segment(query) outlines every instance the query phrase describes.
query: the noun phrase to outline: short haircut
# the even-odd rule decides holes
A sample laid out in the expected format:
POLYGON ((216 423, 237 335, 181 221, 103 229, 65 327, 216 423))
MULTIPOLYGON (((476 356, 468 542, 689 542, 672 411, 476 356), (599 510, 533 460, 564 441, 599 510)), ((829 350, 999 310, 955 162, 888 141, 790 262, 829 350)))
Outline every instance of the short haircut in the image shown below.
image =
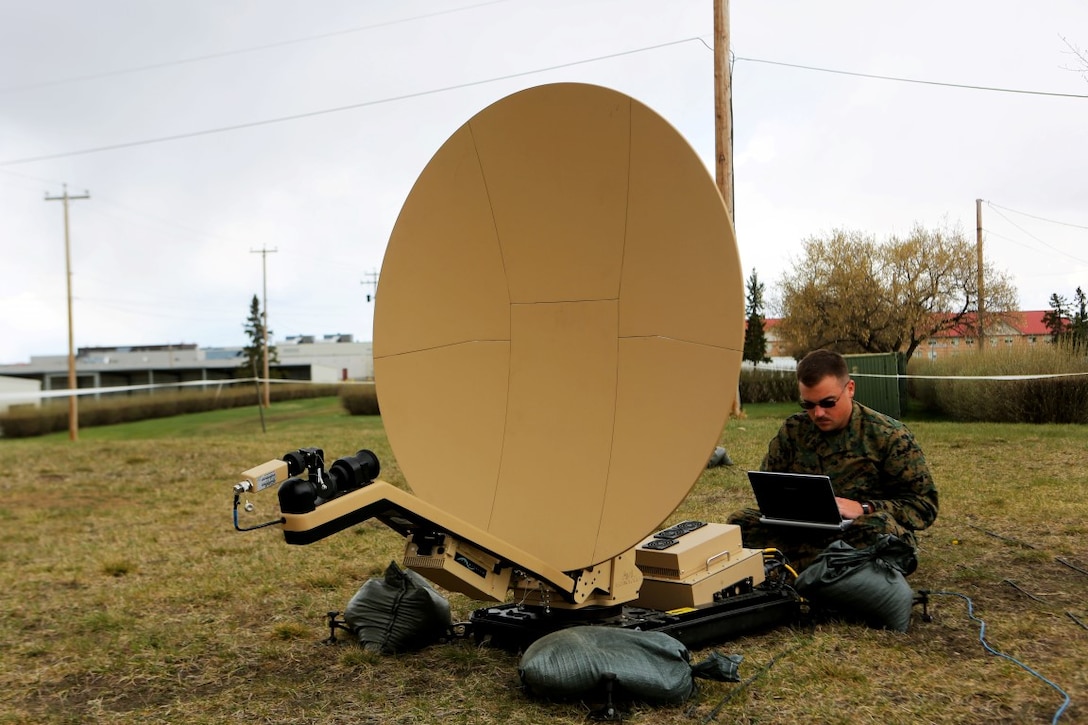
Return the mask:
POLYGON ((848 366, 844 357, 837 352, 825 349, 819 349, 809 353, 798 363, 796 373, 798 381, 806 387, 813 387, 820 383, 825 377, 833 376, 840 380, 846 380, 849 376, 848 366))

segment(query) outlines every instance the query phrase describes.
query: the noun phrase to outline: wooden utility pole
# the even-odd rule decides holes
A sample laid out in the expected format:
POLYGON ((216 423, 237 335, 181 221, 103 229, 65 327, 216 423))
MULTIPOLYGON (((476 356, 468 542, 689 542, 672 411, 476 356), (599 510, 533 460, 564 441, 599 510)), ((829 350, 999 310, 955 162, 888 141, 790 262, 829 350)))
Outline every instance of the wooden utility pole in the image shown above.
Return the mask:
POLYGON ((371 291, 366 294, 366 302, 369 303, 376 301, 376 290, 379 276, 378 272, 373 270, 366 273, 366 279, 362 281, 362 284, 369 286, 371 291))
POLYGON ((714 64, 716 137, 716 178, 717 184, 731 219, 734 215, 731 92, 731 71, 728 58, 730 38, 729 27, 729 9, 728 0, 714 0, 714 64))
POLYGON ((983 199, 976 199, 976 237, 978 298, 977 309, 977 331, 980 354, 984 349, 985 338, 984 325, 985 304, 983 250, 982 203, 983 199))
POLYGON ((263 377, 264 381, 263 394, 263 408, 270 408, 270 367, 268 347, 268 320, 267 297, 267 270, 266 263, 268 254, 277 252, 277 249, 263 248, 259 250, 251 250, 251 253, 258 253, 262 255, 262 281, 263 289, 262 293, 263 321, 263 377))
MULTIPOLYGON (((734 216, 734 207, 731 90, 731 70, 729 62, 730 35, 729 28, 729 7, 728 0, 714 0, 714 74, 715 96, 716 182, 732 223, 734 216)), ((731 417, 742 417, 739 386, 730 410, 731 417)))
POLYGON ((67 296, 68 374, 69 404, 69 437, 71 441, 78 441, 78 387, 75 356, 72 295, 72 280, 69 227, 69 201, 73 200, 90 199, 89 192, 79 196, 69 196, 66 183, 63 187, 63 195, 54 197, 46 196, 45 201, 53 201, 58 200, 63 202, 64 218, 65 252, 67 296))

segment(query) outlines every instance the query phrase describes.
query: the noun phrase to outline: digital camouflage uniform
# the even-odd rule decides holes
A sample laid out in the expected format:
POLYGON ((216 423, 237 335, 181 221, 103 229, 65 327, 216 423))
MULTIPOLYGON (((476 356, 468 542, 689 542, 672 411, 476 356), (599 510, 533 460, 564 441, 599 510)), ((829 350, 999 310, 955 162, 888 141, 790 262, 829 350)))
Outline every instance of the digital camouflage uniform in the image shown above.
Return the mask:
POLYGON ((842 532, 834 532, 761 524, 757 509, 743 509, 730 515, 727 522, 741 526, 744 546, 750 548, 776 548, 782 551, 796 570, 800 571, 834 540, 840 538, 856 548, 868 546, 881 534, 893 534, 913 546, 917 544, 912 532, 927 528, 936 519, 938 512, 938 495, 923 453, 908 429, 900 422, 853 401, 851 417, 845 428, 829 433, 822 432, 804 411, 787 418, 774 438, 761 465, 761 470, 829 475, 836 496, 872 504, 873 513, 861 516, 842 532))

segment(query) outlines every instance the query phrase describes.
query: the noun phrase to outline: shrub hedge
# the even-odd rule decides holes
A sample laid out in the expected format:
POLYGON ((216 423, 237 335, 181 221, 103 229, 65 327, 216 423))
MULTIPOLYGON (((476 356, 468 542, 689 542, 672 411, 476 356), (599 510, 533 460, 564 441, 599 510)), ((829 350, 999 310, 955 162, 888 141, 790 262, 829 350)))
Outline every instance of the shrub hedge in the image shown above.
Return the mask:
MULTIPOLYGON (((250 386, 233 386, 212 391, 192 391, 131 395, 120 394, 100 399, 84 399, 79 402, 79 427, 92 427, 222 409, 256 405, 258 392, 250 386)), ((68 426, 68 407, 66 399, 61 398, 42 406, 17 406, 0 415, 0 434, 9 438, 31 437, 66 430, 68 426)), ((335 396, 340 388, 336 385, 278 384, 270 387, 270 397, 273 402, 298 399, 335 396)))
POLYGON ((353 384, 340 387, 340 399, 343 406, 351 415, 380 415, 380 411, 377 397, 376 388, 373 384, 353 384))
POLYGON ((757 367, 753 369, 742 369, 739 382, 740 398, 743 403, 790 402, 796 401, 798 396, 797 389, 796 374, 793 370, 770 369, 761 370, 757 367))

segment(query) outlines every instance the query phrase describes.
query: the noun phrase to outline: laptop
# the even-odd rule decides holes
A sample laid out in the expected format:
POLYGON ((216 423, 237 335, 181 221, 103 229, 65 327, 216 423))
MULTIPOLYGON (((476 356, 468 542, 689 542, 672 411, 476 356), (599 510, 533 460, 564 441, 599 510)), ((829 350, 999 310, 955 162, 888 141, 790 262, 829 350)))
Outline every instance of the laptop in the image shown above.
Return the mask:
POLYGON ((760 521, 769 524, 841 531, 853 522, 849 519, 843 519, 839 513, 830 479, 825 475, 756 471, 748 471, 748 475, 758 507, 762 515, 760 521))

